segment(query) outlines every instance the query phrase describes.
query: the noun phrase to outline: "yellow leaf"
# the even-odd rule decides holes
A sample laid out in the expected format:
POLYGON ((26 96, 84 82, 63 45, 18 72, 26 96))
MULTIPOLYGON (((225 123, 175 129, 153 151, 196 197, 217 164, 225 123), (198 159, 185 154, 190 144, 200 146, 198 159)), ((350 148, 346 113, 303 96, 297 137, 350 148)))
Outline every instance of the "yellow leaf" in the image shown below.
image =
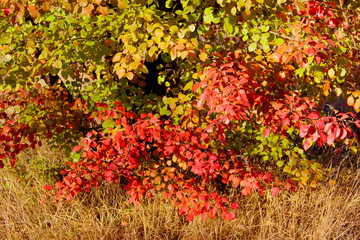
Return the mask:
POLYGON ((159 37, 163 37, 164 35, 163 30, 159 28, 158 27, 155 31, 155 36, 159 37))
POLYGON ((192 116, 192 122, 196 124, 199 122, 199 117, 197 116, 192 116))
POLYGON ((125 73, 125 69, 120 69, 116 71, 116 73, 120 80, 121 79, 124 77, 125 73))
POLYGON ((188 55, 188 51, 184 51, 182 52, 181 53, 181 58, 182 60, 186 58, 188 55))
POLYGON ((169 30, 171 34, 177 34, 179 30, 177 26, 175 25, 174 25, 170 27, 169 30))
POLYGON ((79 6, 84 7, 86 7, 88 3, 88 0, 80 0, 78 1, 79 5, 79 6))
POLYGON ((143 16, 144 20, 148 22, 151 22, 152 21, 152 17, 149 13, 145 13, 143 16))
POLYGON ((332 79, 336 78, 335 77, 335 72, 333 68, 332 68, 328 70, 328 76, 332 79))
POLYGON ((169 46, 170 45, 166 42, 160 42, 159 45, 160 49, 164 50, 168 48, 169 46))
POLYGON ((235 16, 237 12, 237 10, 235 6, 233 8, 232 6, 231 13, 234 17, 235 16))
POLYGON ((204 52, 202 52, 199 56, 200 60, 204 62, 206 61, 208 57, 206 53, 204 52))
POLYGON ((137 61, 141 61, 142 60, 142 56, 141 58, 140 54, 134 54, 133 56, 133 60, 137 61))
POLYGON ((122 54, 118 53, 114 56, 113 61, 113 62, 117 62, 121 59, 121 55, 122 54))
POLYGON ((149 56, 153 56, 158 50, 159 49, 155 46, 152 46, 149 50, 148 52, 149 56))
POLYGON ((353 106, 354 104, 354 99, 352 95, 349 97, 348 96, 347 102, 348 106, 353 106))
POLYGON ((336 94, 336 96, 340 96, 342 92, 341 88, 335 88, 334 90, 336 94))
POLYGON ((127 74, 127 78, 130 80, 132 80, 134 77, 134 73, 132 72, 128 72, 127 74))
POLYGON ((196 28, 195 24, 193 24, 189 26, 189 30, 192 32, 193 32, 197 29, 196 28))
POLYGON ((245 3, 245 11, 247 15, 250 15, 251 14, 250 10, 252 3, 252 1, 251 0, 247 0, 245 3))
POLYGON ((354 106, 354 110, 358 113, 360 111, 359 107, 360 109, 360 99, 358 98, 355 103, 354 106))
POLYGON ((241 7, 245 6, 245 4, 243 0, 238 0, 237 3, 239 9, 239 11, 241 7))

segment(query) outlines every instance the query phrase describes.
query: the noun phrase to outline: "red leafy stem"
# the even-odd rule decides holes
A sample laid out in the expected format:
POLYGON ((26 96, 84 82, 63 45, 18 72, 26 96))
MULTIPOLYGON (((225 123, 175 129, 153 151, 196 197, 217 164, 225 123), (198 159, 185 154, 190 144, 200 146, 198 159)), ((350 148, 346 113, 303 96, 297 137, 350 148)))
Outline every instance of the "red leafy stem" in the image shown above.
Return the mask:
MULTIPOLYGON (((57 201, 64 197, 70 200, 79 192, 88 192, 93 187, 97 187, 100 179, 110 182, 121 182, 130 198, 128 202, 139 204, 143 198, 151 197, 157 192, 162 192, 165 198, 171 198, 179 208, 179 214, 187 216, 187 220, 191 221, 196 216, 200 214, 203 219, 207 216, 214 217, 219 209, 225 219, 232 219, 236 216, 228 210, 228 205, 233 208, 237 207, 236 203, 229 203, 228 199, 220 196, 217 192, 211 193, 208 187, 220 179, 222 183, 236 188, 240 186, 243 188, 241 192, 244 196, 257 189, 262 195, 266 185, 277 186, 284 186, 289 189, 294 187, 291 182, 284 183, 274 180, 271 174, 262 172, 249 165, 245 166, 243 161, 238 157, 239 153, 231 150, 227 150, 222 146, 215 148, 211 147, 212 135, 200 128, 184 130, 166 120, 160 120, 152 114, 142 114, 139 118, 131 112, 127 112, 118 101, 113 109, 100 110, 99 120, 113 118, 115 122, 115 127, 110 129, 108 135, 101 132, 92 131, 82 140, 82 144, 74 148, 75 153, 81 152, 81 159, 78 163, 69 162, 71 169, 63 172, 66 176, 56 186, 60 189, 57 193, 57 201)), ((279 189, 275 187, 272 193, 275 197, 279 189)), ((98 104, 99 107, 108 108, 107 104, 98 104)))
POLYGON ((11 164, 14 168, 16 154, 30 147, 34 149, 36 145, 41 145, 41 138, 51 139, 55 134, 59 134, 70 130, 74 132, 78 132, 80 127, 85 127, 91 123, 91 117, 84 114, 83 110, 87 105, 79 99, 73 103, 67 102, 67 93, 54 89, 38 89, 31 91, 21 89, 15 90, 6 90, 0 93, 0 118, 2 122, 0 122, 0 166, 4 165, 1 159, 11 157, 11 164), (80 119, 86 119, 86 122, 81 122, 80 119))
MULTIPOLYGON (((265 89, 261 87, 257 80, 250 73, 250 68, 245 61, 237 60, 230 52, 229 57, 225 57, 217 62, 212 64, 204 73, 204 77, 201 82, 194 84, 193 91, 197 92, 198 88, 203 88, 196 106, 200 109, 208 110, 207 115, 213 118, 212 123, 207 126, 206 131, 209 133, 214 131, 214 127, 216 127, 215 135, 216 139, 220 139, 226 145, 226 137, 225 130, 243 121, 249 120, 259 122, 266 127, 264 131, 264 136, 267 137, 271 132, 275 133, 279 133, 286 137, 286 131, 291 127, 298 128, 300 132, 300 137, 304 138, 303 146, 306 151, 309 148, 312 142, 317 142, 320 147, 325 143, 331 145, 337 137, 340 141, 345 138, 357 137, 350 127, 350 123, 355 123, 358 128, 360 126, 360 122, 353 113, 342 114, 338 114, 338 117, 329 117, 323 116, 318 112, 316 102, 306 97, 302 97, 299 92, 291 91, 287 91, 280 88, 269 88, 265 89)), ((267 81, 274 81, 274 78, 267 81)))

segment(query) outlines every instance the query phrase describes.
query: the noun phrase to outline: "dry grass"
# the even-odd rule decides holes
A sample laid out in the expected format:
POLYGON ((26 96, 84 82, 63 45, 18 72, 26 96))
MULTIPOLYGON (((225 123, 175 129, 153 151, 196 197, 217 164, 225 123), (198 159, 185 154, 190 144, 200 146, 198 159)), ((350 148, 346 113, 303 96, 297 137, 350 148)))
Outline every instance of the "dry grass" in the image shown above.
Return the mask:
POLYGON ((291 194, 283 192, 276 197, 260 197, 255 194, 247 198, 237 197, 240 208, 236 211, 238 218, 230 222, 219 218, 202 221, 198 218, 189 224, 177 215, 176 211, 171 203, 162 202, 161 198, 155 198, 136 208, 126 204, 126 197, 120 188, 114 185, 105 184, 94 190, 89 194, 79 195, 71 203, 64 201, 57 204, 53 198, 48 198, 43 205, 38 204, 47 192, 42 187, 50 181, 56 181, 56 177, 50 174, 56 170, 63 157, 61 154, 49 151, 44 147, 21 157, 16 169, 7 168, 0 171, 0 239, 192 239, 323 239, 359 239, 360 233, 360 171, 355 171, 350 174, 341 173, 335 186, 325 184, 314 190, 306 188, 291 194))

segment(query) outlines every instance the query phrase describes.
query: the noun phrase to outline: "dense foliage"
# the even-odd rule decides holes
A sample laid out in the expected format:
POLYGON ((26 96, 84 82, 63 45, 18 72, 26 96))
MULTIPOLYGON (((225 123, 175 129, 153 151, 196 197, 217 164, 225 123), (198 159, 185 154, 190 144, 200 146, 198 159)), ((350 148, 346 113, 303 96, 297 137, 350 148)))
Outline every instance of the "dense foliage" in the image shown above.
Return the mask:
MULTIPOLYGON (((69 153, 68 169, 63 169, 64 179, 57 184, 57 201, 64 197, 70 200, 79 192, 88 192, 101 181, 118 182, 127 192, 131 203, 140 204, 141 200, 162 191, 165 199, 172 199, 190 222, 199 213, 203 219, 221 214, 226 220, 236 218, 230 208, 237 208, 238 204, 223 196, 230 190, 239 189, 244 196, 256 190, 262 195, 268 193, 274 196, 282 189, 292 189, 307 184, 314 186, 325 177, 325 170, 317 160, 305 152, 310 148, 333 147, 340 141, 351 151, 358 150, 356 130, 360 125, 356 115, 360 110, 359 71, 359 5, 357 1, 257 0, 133 0, 19 0, 0 0, 0 73, 2 78, 0 101, 0 159, 10 159, 10 163, 14 166, 17 154, 23 150, 46 142, 69 153), (337 98, 346 99, 345 111, 325 111, 323 106, 337 98)), ((0 168, 5 163, 0 160, 0 168)))

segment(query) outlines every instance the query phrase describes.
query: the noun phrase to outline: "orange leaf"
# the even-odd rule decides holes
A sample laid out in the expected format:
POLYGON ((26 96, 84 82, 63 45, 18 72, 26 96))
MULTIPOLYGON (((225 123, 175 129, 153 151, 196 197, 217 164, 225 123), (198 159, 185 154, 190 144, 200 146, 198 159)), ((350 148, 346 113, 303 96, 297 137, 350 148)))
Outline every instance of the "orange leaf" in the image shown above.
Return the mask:
POLYGON ((326 81, 324 85, 324 91, 328 91, 330 88, 330 81, 326 81))
POLYGON ((127 7, 126 6, 125 3, 121 0, 118 0, 118 7, 123 10, 127 7))
POLYGON ((156 184, 160 183, 161 179, 160 175, 159 177, 158 175, 154 180, 155 185, 156 184))
POLYGON ((46 0, 48 1, 43 2, 42 8, 44 12, 46 12, 50 10, 50 1, 46 0))
POLYGON ((34 7, 36 6, 28 6, 27 11, 28 9, 29 13, 33 19, 36 19, 38 16, 38 12, 36 8, 34 7))
POLYGON ((98 12, 103 15, 106 16, 108 15, 109 10, 107 6, 98 6, 98 12))
POLYGON ((82 14, 87 15, 92 12, 95 8, 93 4, 89 4, 88 6, 83 9, 82 14))
POLYGON ((199 57, 201 61, 205 62, 206 61, 208 57, 206 53, 204 52, 200 54, 199 57))
POLYGON ((285 35, 287 35, 287 33, 285 29, 281 27, 280 30, 281 33, 285 35))
POLYGON ((272 56, 272 60, 273 58, 274 62, 280 62, 281 54, 277 53, 273 53, 272 56))

